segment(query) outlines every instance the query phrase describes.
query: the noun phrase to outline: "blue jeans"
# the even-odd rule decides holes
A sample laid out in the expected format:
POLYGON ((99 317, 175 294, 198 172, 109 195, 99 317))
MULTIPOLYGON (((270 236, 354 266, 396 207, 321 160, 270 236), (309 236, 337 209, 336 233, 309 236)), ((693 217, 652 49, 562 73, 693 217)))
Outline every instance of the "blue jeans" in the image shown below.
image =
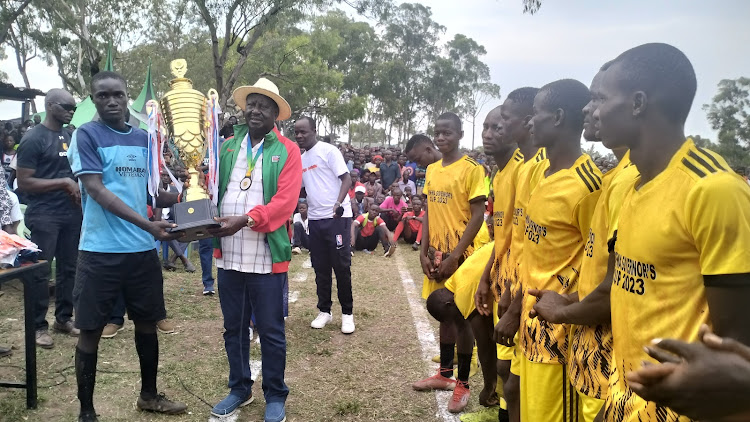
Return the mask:
POLYGON ((199 239, 199 252, 202 275, 202 279, 204 290, 213 291, 214 289, 214 279, 212 274, 213 256, 213 238, 199 239))
POLYGON ((255 328, 261 338, 262 370, 262 386, 266 402, 285 402, 288 392, 288 388, 284 381, 286 358, 286 348, 285 325, 283 315, 283 281, 287 274, 255 274, 219 269, 218 274, 219 297, 224 320, 224 338, 229 367, 229 379, 228 386, 233 393, 241 397, 249 396, 253 384, 249 362, 250 337, 248 329, 250 325, 251 315, 255 315, 255 328))

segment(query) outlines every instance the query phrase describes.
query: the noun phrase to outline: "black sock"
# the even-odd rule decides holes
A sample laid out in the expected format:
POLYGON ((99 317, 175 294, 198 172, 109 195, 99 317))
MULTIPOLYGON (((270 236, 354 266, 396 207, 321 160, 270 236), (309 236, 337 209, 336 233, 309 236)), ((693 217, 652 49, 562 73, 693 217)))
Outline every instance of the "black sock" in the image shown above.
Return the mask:
POLYGON ((75 359, 75 366, 78 389, 78 396, 80 403, 81 413, 94 411, 93 396, 96 378, 97 353, 85 353, 76 346, 75 359))
POLYGON ((472 353, 467 353, 469 354, 458 353, 458 374, 457 379, 466 383, 468 383, 471 365, 471 361, 472 353))
POLYGON ((498 417, 498 422, 509 422, 509 415, 507 410, 505 409, 500 408, 499 410, 498 417))
POLYGON ((454 344, 448 343, 440 343, 440 374, 447 378, 451 378, 453 374, 454 344))
POLYGON ((159 353, 158 338, 157 333, 140 333, 135 331, 135 343, 140 363, 142 387, 141 388, 141 397, 145 399, 150 399, 157 396, 157 390, 156 383, 159 353))

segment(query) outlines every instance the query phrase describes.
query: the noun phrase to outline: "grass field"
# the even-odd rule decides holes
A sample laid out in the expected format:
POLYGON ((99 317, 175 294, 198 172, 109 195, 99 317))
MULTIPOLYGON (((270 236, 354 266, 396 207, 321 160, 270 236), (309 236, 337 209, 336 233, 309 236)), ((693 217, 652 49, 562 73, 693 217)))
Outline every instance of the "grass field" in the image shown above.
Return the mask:
MULTIPOLYGON (((306 254, 294 257, 290 270, 290 296, 298 298, 290 306, 290 316, 287 322, 288 353, 286 379, 290 392, 287 404, 288 420, 301 422, 332 421, 437 421, 435 394, 414 392, 409 385, 434 369, 435 365, 424 360, 395 259, 384 259, 381 252, 370 255, 357 252, 352 265, 357 331, 348 337, 340 332, 340 314, 334 289, 334 321, 322 330, 312 330, 308 324, 317 315, 314 274, 306 254)), ((95 405, 101 421, 208 421, 211 406, 226 396, 228 367, 223 347, 222 318, 217 297, 203 297, 199 271, 192 274, 180 271, 165 274, 165 296, 168 315, 177 325, 177 333, 160 336, 160 359, 159 388, 170 397, 188 403, 188 414, 177 416, 162 416, 138 412, 135 403, 140 387, 137 357, 133 341, 133 324, 126 320, 125 329, 114 338, 102 340, 99 355, 95 405)), ((78 407, 73 366, 75 338, 53 334, 56 344, 53 350, 37 349, 40 403, 36 411, 26 411, 24 390, 0 389, 0 421, 76 421, 78 407)), ((0 379, 23 379, 23 320, 21 283, 12 282, 3 286, 4 296, 0 297, 0 344, 12 344, 16 350, 12 357, 0 359, 0 379)), ((254 389, 257 401, 241 410, 238 421, 262 421, 264 407, 259 379, 254 389)), ((416 252, 403 245, 397 251, 411 277, 421 284, 421 275, 416 252)), ((477 393, 481 387, 481 375, 470 380, 477 393)), ((253 343, 252 359, 259 359, 259 345, 253 343)), ((468 410, 479 408, 475 394, 468 410)), ((51 310, 47 321, 54 321, 51 310)), ((431 321, 433 331, 437 325, 431 321)))

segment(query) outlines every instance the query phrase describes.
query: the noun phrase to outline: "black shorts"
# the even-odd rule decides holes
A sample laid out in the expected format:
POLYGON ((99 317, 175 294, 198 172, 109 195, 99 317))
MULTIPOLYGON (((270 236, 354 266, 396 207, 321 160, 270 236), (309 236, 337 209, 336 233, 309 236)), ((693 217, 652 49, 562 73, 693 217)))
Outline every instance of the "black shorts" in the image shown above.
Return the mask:
POLYGON ((121 293, 124 298, 129 319, 136 321, 158 321, 166 318, 163 290, 163 278, 157 251, 154 249, 146 252, 128 253, 102 253, 79 251, 73 297, 75 308, 75 327, 84 330, 94 330, 104 327, 109 321, 116 302, 121 293))

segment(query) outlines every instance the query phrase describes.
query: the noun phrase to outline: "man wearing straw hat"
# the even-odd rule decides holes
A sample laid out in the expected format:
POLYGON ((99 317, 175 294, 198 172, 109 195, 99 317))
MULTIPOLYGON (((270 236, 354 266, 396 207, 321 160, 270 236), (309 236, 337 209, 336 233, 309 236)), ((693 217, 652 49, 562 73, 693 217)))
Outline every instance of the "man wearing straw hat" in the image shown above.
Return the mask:
POLYGON ((289 391, 284 381, 286 346, 283 306, 283 288, 291 258, 291 249, 287 223, 296 206, 301 186, 301 160, 298 146, 275 130, 274 122, 287 119, 292 115, 289 105, 279 94, 277 85, 262 77, 254 85, 237 88, 232 95, 236 104, 243 110, 246 124, 235 126, 234 137, 222 144, 220 157, 218 202, 220 227, 214 230, 218 275, 219 296, 224 320, 224 337, 229 366, 229 395, 212 408, 212 414, 218 416, 229 415, 253 401, 251 372, 249 365, 249 330, 251 315, 255 315, 255 326, 261 338, 263 391, 266 402, 265 422, 282 422, 286 420, 284 404, 289 391))

